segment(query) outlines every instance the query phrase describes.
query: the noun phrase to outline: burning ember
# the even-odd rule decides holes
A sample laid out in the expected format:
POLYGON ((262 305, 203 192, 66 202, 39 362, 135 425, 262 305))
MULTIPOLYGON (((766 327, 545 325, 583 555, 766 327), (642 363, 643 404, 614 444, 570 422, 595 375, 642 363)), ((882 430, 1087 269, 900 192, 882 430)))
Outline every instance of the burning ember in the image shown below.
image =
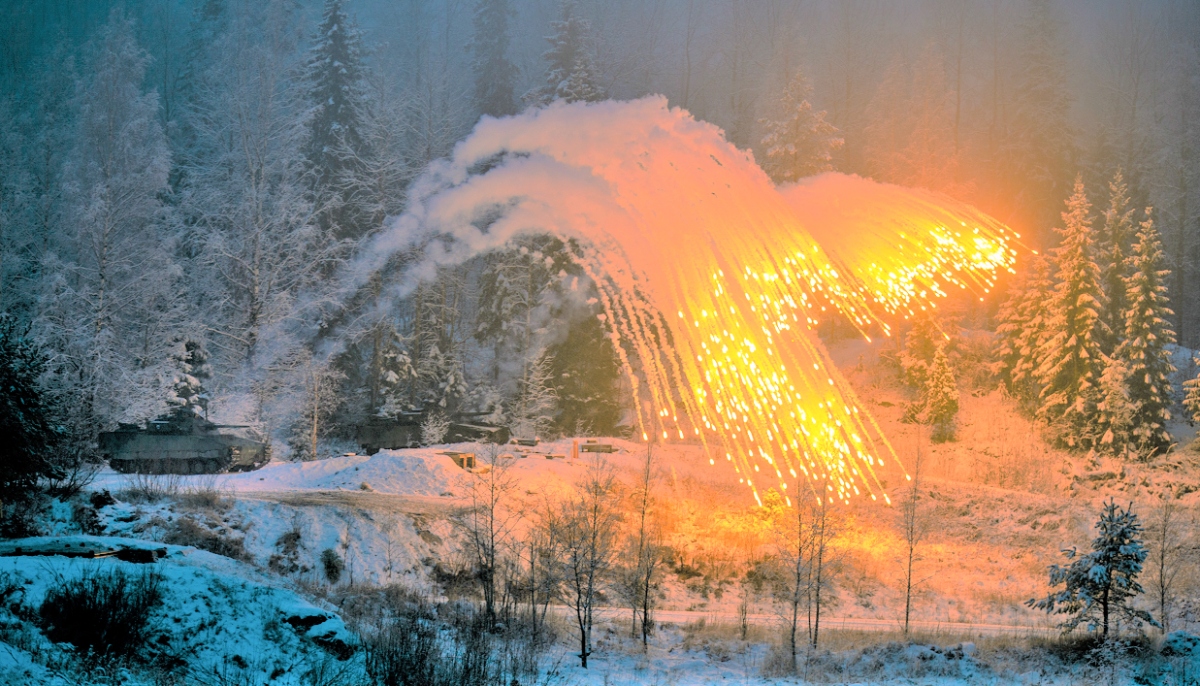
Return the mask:
POLYGON ((748 154, 726 141, 721 130, 656 97, 629 102, 559 104, 504 119, 484 119, 448 160, 437 161, 416 184, 407 209, 356 265, 356 279, 364 279, 398 251, 424 255, 392 292, 402 296, 439 266, 456 264, 527 233, 551 233, 581 246, 574 258, 598 286, 605 319, 637 396, 650 402, 636 405, 643 439, 702 440, 717 460, 725 458, 757 496, 760 488, 777 483, 784 494, 797 478, 842 500, 860 495, 887 500, 875 468, 896 457, 837 369, 814 330, 837 310, 866 336, 876 328, 886 334, 897 319, 931 308, 952 289, 987 292, 997 271, 1012 268, 1015 233, 982 213, 941 196, 837 174, 826 174, 778 189, 748 154))

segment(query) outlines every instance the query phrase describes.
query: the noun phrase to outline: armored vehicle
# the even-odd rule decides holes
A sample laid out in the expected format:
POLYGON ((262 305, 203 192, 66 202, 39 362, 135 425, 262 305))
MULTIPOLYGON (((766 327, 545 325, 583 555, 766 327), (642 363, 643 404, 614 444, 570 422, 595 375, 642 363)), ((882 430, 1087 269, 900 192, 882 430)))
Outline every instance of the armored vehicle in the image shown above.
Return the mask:
POLYGON ((209 474, 230 471, 247 471, 260 468, 270 461, 270 448, 268 444, 231 433, 222 433, 220 429, 243 429, 247 427, 235 425, 217 425, 187 411, 177 411, 148 421, 145 427, 122 423, 116 431, 101 433, 99 437, 100 450, 114 470, 124 473, 163 474, 209 474))
MULTIPOLYGON (((358 441, 365 453, 371 455, 382 449, 396 449, 422 446, 422 425, 430 413, 424 410, 417 412, 400 412, 394 417, 372 417, 357 428, 358 441)), ((450 423, 442 443, 453 443, 473 441, 502 444, 509 440, 510 434, 507 428, 479 420, 488 413, 455 413, 448 417, 450 423)))

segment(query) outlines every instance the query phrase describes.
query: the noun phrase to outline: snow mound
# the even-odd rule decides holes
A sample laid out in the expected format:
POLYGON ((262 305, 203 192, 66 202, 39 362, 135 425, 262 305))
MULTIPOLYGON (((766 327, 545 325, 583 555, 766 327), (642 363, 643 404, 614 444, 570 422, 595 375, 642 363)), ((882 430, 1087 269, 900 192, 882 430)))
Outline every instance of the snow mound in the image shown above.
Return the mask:
POLYGON ((222 480, 222 486, 235 491, 290 490, 370 490, 382 493, 410 495, 438 496, 453 490, 460 484, 463 472, 446 455, 439 455, 433 450, 385 451, 370 455, 349 455, 308 462, 274 462, 257 471, 225 476, 222 480))

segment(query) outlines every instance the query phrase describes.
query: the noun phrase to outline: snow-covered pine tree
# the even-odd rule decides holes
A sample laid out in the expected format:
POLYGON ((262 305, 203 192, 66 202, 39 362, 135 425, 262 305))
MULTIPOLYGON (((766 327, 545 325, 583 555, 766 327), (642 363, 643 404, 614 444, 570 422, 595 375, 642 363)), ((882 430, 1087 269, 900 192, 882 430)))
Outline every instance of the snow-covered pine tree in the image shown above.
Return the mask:
POLYGON ((5 389, 0 395, 0 434, 5 438, 0 443, 0 519, 5 515, 2 505, 30 496, 36 488, 39 479, 51 471, 55 449, 62 437, 52 400, 40 386, 39 379, 46 366, 46 361, 27 336, 20 332, 14 319, 7 315, 0 315, 0 388, 5 389))
POLYGON ((361 131, 364 94, 364 69, 360 33, 345 9, 346 0, 325 0, 321 22, 313 38, 313 45, 306 60, 304 78, 308 85, 307 98, 312 107, 308 135, 304 150, 318 214, 324 228, 333 230, 337 236, 357 238, 367 231, 370 214, 358 206, 355 195, 350 192, 362 164, 369 154, 361 131))
POLYGON ((580 319, 571 323, 566 338, 549 349, 553 367, 551 376, 559 409, 557 424, 560 430, 578 435, 609 435, 616 429, 621 417, 621 407, 619 385, 621 370, 609 331, 597 317, 599 306, 589 307, 580 319))
POLYGON ((1114 356, 1126 366, 1129 398, 1132 405, 1132 444, 1140 454, 1149 455, 1164 451, 1172 444, 1165 423, 1170 419, 1171 389, 1169 374, 1175 371, 1167 347, 1175 342, 1175 334, 1168 319, 1174 314, 1168 306, 1165 279, 1169 274, 1158 235, 1148 208, 1146 220, 1141 223, 1132 255, 1128 260, 1130 272, 1125 281, 1127 306, 1124 319, 1124 337, 1114 356))
POLYGON ((1038 255, 1031 258, 1026 291, 1021 306, 1025 325, 1017 334, 1016 348, 1019 356, 1011 374, 1014 397, 1031 412, 1035 410, 1039 401, 1040 388, 1036 372, 1041 363, 1041 343, 1046 333, 1050 310, 1050 302, 1054 287, 1051 265, 1044 257, 1038 255))
POLYGON ((1185 394, 1183 404, 1189 415, 1189 419, 1191 423, 1200 422, 1200 373, 1195 377, 1187 380, 1183 383, 1185 394))
POLYGON ((1096 438, 1089 430, 1095 417, 1103 359, 1100 341, 1106 333, 1100 314, 1105 302, 1099 281, 1099 268, 1095 265, 1090 209, 1082 179, 1077 177, 1072 195, 1067 201, 1067 211, 1062 213, 1063 227, 1057 230, 1062 237, 1060 246, 1053 252, 1058 282, 1051 296, 1045 329, 1038 351, 1040 362, 1035 374, 1042 385, 1038 415, 1053 428, 1055 440, 1069 447, 1090 447, 1096 438))
POLYGON ((1106 357, 1100 381, 1100 399, 1098 406, 1097 430, 1100 435, 1096 448, 1115 454, 1124 454, 1130 445, 1134 408, 1129 392, 1129 370, 1124 361, 1118 357, 1106 357))
POLYGON ((954 130, 954 90, 946 84, 944 58, 935 43, 928 43, 910 67, 897 58, 885 73, 866 111, 867 122, 863 144, 868 169, 874 179, 909 186, 921 187, 953 194, 963 189, 959 179, 959 163, 955 140, 947 133, 954 130))
POLYGON ((465 278, 461 273, 446 270, 439 274, 432 283, 418 287, 412 299, 413 312, 410 355, 416 375, 412 404, 427 409, 435 408, 450 414, 459 411, 461 402, 469 391, 463 358, 464 346, 464 311, 467 298, 465 278))
POLYGON ((413 407, 411 402, 412 394, 411 389, 417 378, 416 370, 406 348, 406 342, 391 324, 381 322, 372 330, 372 358, 370 364, 368 402, 370 413, 393 418, 399 411, 418 409, 413 407))
POLYGON ((1052 225, 1055 204, 1065 195, 1070 184, 1070 163, 1074 141, 1069 121, 1071 99, 1066 70, 1066 43, 1062 19, 1051 0, 1026 0, 1025 15, 1020 27, 1020 58, 1010 106, 1011 110, 1002 158, 1003 178, 1016 180, 1013 197, 1019 198, 1022 205, 1019 211, 1032 225, 1042 227, 1052 225))
POLYGON ((513 436, 520 438, 533 438, 544 437, 553 424, 557 408, 557 398, 551 382, 552 366, 552 359, 544 353, 539 355, 529 363, 521 380, 519 389, 508 414, 513 436))
POLYGON ((992 366, 993 373, 998 377, 1001 384, 1012 397, 1018 396, 1014 380, 1014 372, 1022 358, 1020 344, 1024 333, 1029 324, 1026 296, 1031 278, 1028 271, 1022 271, 1011 280, 1005 301, 1000 305, 996 317, 997 324, 993 354, 995 361, 992 366))
POLYGON ((765 156, 762 167, 778 183, 793 182, 801 178, 831 170, 833 153, 843 145, 844 141, 837 128, 827 121, 825 110, 815 110, 811 103, 812 86, 803 72, 798 70, 784 92, 780 102, 781 117, 775 121, 760 121, 768 132, 761 141, 765 156))
POLYGON ((1112 355, 1123 337, 1127 312, 1126 279, 1131 268, 1127 258, 1133 232, 1133 210, 1130 206, 1128 191, 1122 171, 1118 168, 1109 184, 1110 205, 1104 214, 1104 225, 1098 233, 1096 243, 1097 262, 1100 266, 1102 287, 1107 299, 1101 316, 1110 333, 1102 342, 1105 355, 1112 355))
POLYGON ((959 407, 959 395, 953 371, 950 365, 947 350, 948 344, 942 340, 937 346, 927 377, 924 390, 925 421, 932 426, 931 439, 935 442, 943 442, 953 440, 955 433, 955 420, 959 407))
POLYGON ((590 23, 580 15, 575 0, 563 0, 560 6, 561 19, 551 22, 552 35, 546 38, 551 47, 542 55, 547 64, 546 85, 527 94, 524 98, 534 104, 547 104, 555 100, 595 102, 607 98, 604 88, 599 84, 599 73, 595 66, 591 47, 592 33, 590 23))
POLYGON ((899 354, 899 360, 904 380, 913 388, 919 390, 924 389, 939 345, 948 340, 932 313, 923 310, 912 318, 912 324, 904 339, 904 348, 899 354))
POLYGON ((474 11, 473 25, 474 31, 469 48, 473 51, 474 93, 475 105, 480 114, 499 117, 514 114, 517 110, 514 94, 514 87, 518 71, 507 55, 510 40, 508 24, 515 12, 509 0, 477 0, 474 11))
POLYGON ((208 353, 201 342, 193 339, 177 339, 171 357, 176 367, 167 403, 177 412, 186 414, 207 415, 207 410, 209 397, 204 384, 213 374, 208 362, 208 353))
POLYGON ((1144 592, 1137 580, 1147 555, 1142 539, 1142 528, 1136 515, 1129 509, 1119 507, 1111 500, 1106 503, 1096 526, 1099 531, 1092 544, 1092 552, 1080 556, 1074 548, 1062 551, 1071 564, 1064 566, 1054 565, 1049 568, 1051 587, 1064 585, 1063 590, 1052 593, 1042 600, 1030 599, 1027 606, 1054 614, 1072 615, 1060 625, 1067 632, 1086 622, 1089 630, 1099 630, 1102 637, 1107 637, 1110 626, 1116 619, 1138 628, 1143 623, 1158 625, 1147 612, 1131 607, 1129 601, 1144 592))

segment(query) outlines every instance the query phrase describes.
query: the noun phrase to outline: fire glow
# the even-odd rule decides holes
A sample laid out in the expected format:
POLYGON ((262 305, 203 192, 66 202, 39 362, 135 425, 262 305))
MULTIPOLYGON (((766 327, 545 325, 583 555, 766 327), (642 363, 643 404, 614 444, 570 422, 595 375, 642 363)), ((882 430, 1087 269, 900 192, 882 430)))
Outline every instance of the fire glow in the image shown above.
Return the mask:
POLYGON ((455 264, 528 233, 550 233, 583 246, 573 257, 596 284, 614 345, 633 387, 642 440, 700 440, 715 461, 727 460, 758 498, 760 488, 777 485, 791 503, 788 485, 803 482, 843 501, 855 496, 888 499, 875 470, 896 456, 833 363, 814 330, 838 310, 866 336, 876 329, 886 334, 898 319, 932 307, 952 289, 986 293, 997 270, 1012 268, 1014 233, 972 208, 935 195, 829 173, 778 189, 746 153, 725 140, 721 131, 656 97, 629 102, 557 105, 502 119, 484 119, 448 160, 436 161, 414 185, 407 210, 378 239, 356 272, 373 274, 389 256, 419 247, 427 259, 406 278, 425 278, 433 267, 455 264))

